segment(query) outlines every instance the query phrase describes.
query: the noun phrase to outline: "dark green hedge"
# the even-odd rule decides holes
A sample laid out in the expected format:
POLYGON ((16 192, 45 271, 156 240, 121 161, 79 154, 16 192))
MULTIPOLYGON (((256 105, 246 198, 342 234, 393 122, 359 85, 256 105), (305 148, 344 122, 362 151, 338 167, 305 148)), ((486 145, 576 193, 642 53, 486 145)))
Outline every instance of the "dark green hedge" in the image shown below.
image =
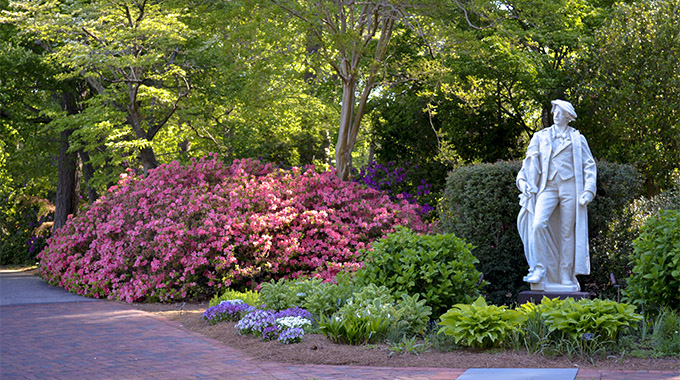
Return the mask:
MULTIPOLYGON (((449 173, 445 190, 439 209, 441 232, 452 233, 477 247, 472 251, 479 261, 479 269, 490 284, 484 289, 488 300, 496 304, 510 304, 516 302, 519 292, 529 288, 522 280, 528 269, 523 252, 523 247, 516 226, 516 219, 520 208, 518 202, 519 192, 515 185, 515 178, 521 166, 521 161, 505 161, 492 164, 483 164, 457 168, 449 173)), ((612 243, 608 230, 612 220, 618 219, 624 207, 642 194, 640 175, 629 165, 612 164, 600 161, 597 165, 598 171, 598 195, 589 207, 589 229, 591 240, 591 275, 579 279, 584 290, 601 292, 605 289, 615 292, 609 283, 609 271, 619 263, 618 258, 626 262, 632 249, 629 242, 623 242, 621 248, 612 243)))

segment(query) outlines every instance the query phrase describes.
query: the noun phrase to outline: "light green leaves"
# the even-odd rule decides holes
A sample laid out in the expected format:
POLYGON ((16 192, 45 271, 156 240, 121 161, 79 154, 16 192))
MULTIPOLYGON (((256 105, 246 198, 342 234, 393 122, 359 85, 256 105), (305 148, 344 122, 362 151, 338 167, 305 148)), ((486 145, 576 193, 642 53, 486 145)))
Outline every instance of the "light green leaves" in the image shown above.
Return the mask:
POLYGON ((497 346, 508 339, 510 333, 516 330, 522 322, 526 320, 526 316, 521 312, 509 309, 505 306, 488 305, 481 295, 475 302, 469 305, 463 304, 458 304, 441 316, 440 328, 439 332, 454 337, 456 343, 461 343, 467 346, 481 348, 488 348, 497 346))

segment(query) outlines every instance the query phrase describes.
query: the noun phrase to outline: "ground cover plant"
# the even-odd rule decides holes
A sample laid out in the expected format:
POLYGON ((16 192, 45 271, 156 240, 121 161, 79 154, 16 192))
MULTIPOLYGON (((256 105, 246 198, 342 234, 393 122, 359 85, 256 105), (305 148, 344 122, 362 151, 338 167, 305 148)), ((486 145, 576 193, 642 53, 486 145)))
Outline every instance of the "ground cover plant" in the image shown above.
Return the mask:
POLYGON ((41 275, 49 282, 79 294, 128 301, 164 301, 209 297, 225 286, 238 290, 252 288, 271 279, 293 278, 307 274, 330 281, 340 269, 358 267, 359 251, 392 230, 397 225, 406 225, 417 231, 427 231, 430 227, 419 219, 416 205, 392 202, 387 195, 351 182, 341 182, 333 172, 318 173, 311 167, 284 170, 252 160, 237 160, 230 167, 211 155, 184 166, 174 162, 157 168, 144 177, 128 174, 103 197, 73 218, 49 240, 48 247, 39 255, 41 275))

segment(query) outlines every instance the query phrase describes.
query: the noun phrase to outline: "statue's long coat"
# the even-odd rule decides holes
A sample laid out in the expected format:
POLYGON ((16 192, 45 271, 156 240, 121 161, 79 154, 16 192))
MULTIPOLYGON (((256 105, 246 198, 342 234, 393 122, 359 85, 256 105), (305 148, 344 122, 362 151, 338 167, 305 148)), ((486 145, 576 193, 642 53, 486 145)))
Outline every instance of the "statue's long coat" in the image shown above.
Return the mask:
MULTIPOLYGON (((527 151, 527 155, 518 174, 516 183, 519 189, 523 189, 523 182, 527 183, 538 192, 530 197, 520 194, 520 200, 521 210, 518 216, 518 227, 525 249, 525 254, 531 269, 535 263, 532 240, 534 235, 532 227, 536 196, 545 189, 552 150, 551 137, 555 126, 541 130, 533 135, 527 151)), ((575 173, 576 191, 575 254, 574 276, 578 274, 590 274, 590 260, 589 256, 587 207, 579 205, 578 200, 586 190, 596 194, 596 167, 594 159, 584 136, 572 127, 568 127, 572 145, 575 173)), ((550 231, 558 231, 559 225, 559 206, 552 215, 550 221, 550 231)), ((555 239, 560 234, 552 234, 555 239)))

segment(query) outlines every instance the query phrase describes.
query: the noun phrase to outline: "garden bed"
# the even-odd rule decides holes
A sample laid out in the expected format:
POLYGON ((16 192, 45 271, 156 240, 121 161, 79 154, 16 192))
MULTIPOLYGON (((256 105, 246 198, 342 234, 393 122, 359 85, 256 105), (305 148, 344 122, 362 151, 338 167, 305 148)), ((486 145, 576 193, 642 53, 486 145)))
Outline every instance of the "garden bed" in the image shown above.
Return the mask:
POLYGON ((155 314, 175 322, 189 330, 221 342, 226 345, 239 349, 249 356, 259 360, 282 362, 294 364, 356 365, 363 366, 418 367, 473 368, 573 368, 611 370, 680 370, 680 358, 642 358, 613 356, 595 359, 593 363, 582 359, 570 359, 565 356, 549 357, 508 350, 498 350, 483 351, 466 349, 443 352, 432 349, 418 355, 407 353, 395 354, 388 345, 375 344, 371 345, 353 346, 332 343, 320 334, 307 334, 301 343, 284 345, 276 341, 265 342, 252 336, 239 335, 232 322, 222 322, 212 326, 202 319, 202 314, 208 307, 208 303, 186 303, 180 311, 180 304, 132 304, 135 308, 155 314))

